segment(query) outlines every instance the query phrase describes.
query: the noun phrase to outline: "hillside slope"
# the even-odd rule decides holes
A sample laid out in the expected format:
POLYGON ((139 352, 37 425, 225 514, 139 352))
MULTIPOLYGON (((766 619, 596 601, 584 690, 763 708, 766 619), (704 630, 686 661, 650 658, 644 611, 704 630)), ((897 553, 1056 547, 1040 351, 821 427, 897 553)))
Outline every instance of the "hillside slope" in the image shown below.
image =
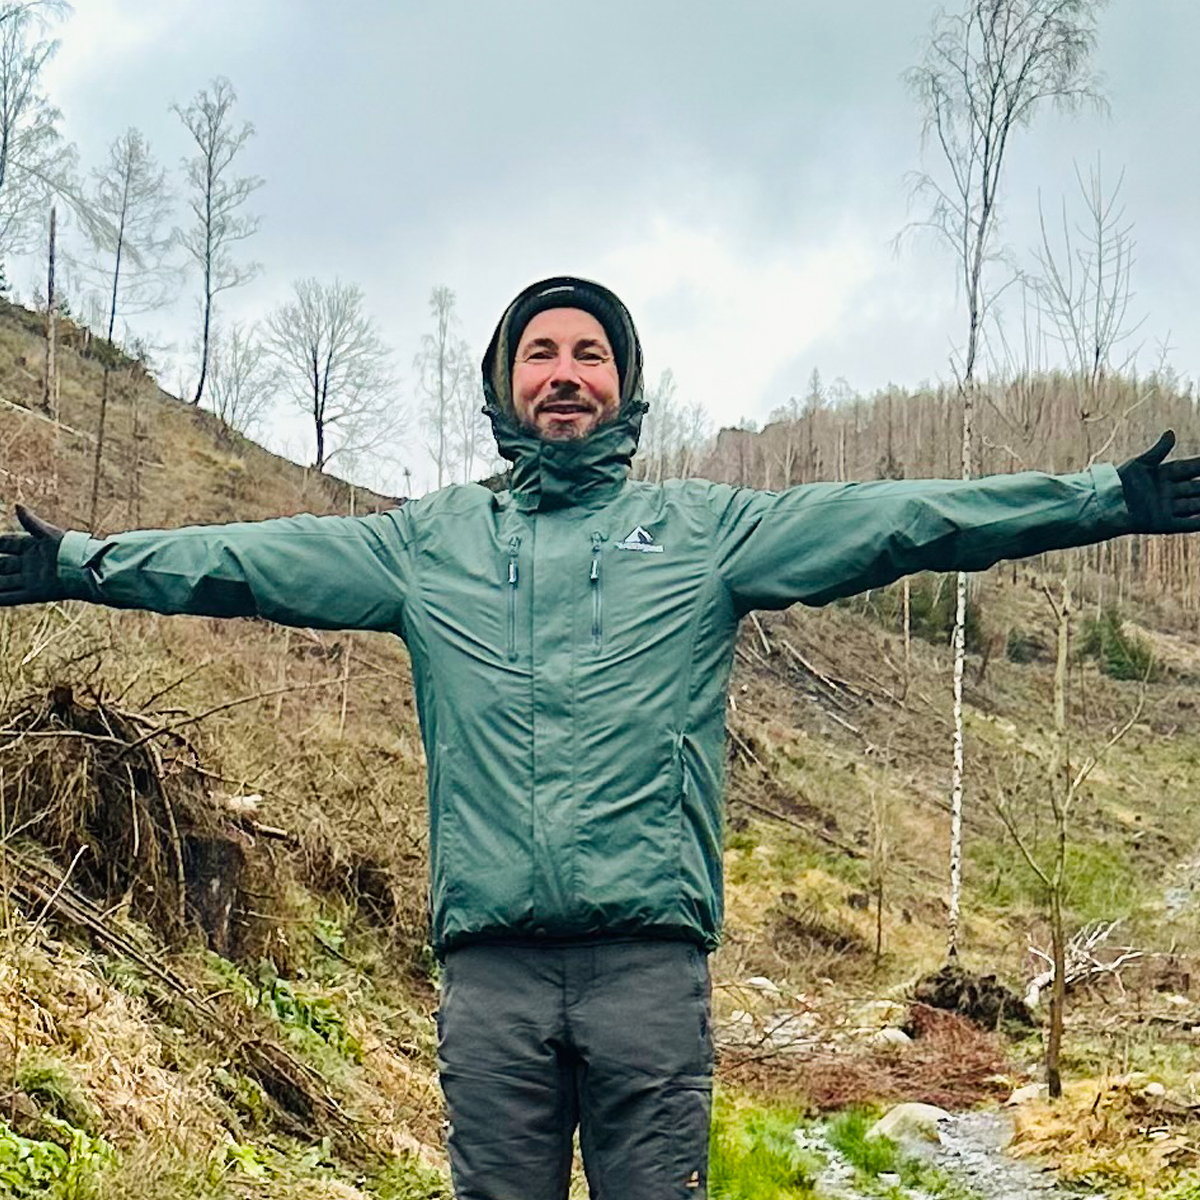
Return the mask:
MULTIPOLYGON (((4 802, 0 867, 0 1174, 17 1195, 408 1197, 445 1195, 434 1062, 435 969, 426 946, 424 769, 405 650, 394 637, 291 632, 256 621, 216 622, 62 605, 0 614, 0 794, 4 802)), ((907 667, 891 591, 816 610, 764 615, 743 630, 730 706, 727 938, 715 961, 719 1018, 747 1006, 745 979, 766 975, 785 993, 820 994, 835 1009, 894 992, 942 960, 950 739, 950 663, 945 641, 914 639, 907 667)), ((1080 760, 1136 712, 1137 720, 1092 773, 1073 833, 1071 921, 1122 920, 1120 938, 1157 953, 1129 983, 1148 1012, 1164 979, 1180 989, 1197 923, 1186 871, 1200 836, 1200 741, 1194 717, 1194 617, 1163 602, 1126 605, 1168 668, 1148 685, 1112 680, 1089 658, 1073 666, 1072 722, 1080 760)), ((1027 942, 1046 944, 1038 889, 995 817, 999 792, 1020 798, 1031 841, 1046 844, 1043 780, 1050 755, 1053 620, 1043 592, 1067 558, 976 580, 981 627, 969 670, 966 961, 1019 985, 1031 972, 1027 942)), ((130 376, 111 409, 102 529, 351 510, 388 503, 285 462, 225 430, 211 417, 130 376)), ((76 351, 64 351, 59 425, 38 414, 42 344, 25 313, 0 310, 0 504, 21 500, 66 526, 86 520, 100 367, 76 351)), ((917 581, 933 608, 938 582, 917 581)), ((1095 595, 1093 580, 1078 578, 1077 594, 1095 595)))

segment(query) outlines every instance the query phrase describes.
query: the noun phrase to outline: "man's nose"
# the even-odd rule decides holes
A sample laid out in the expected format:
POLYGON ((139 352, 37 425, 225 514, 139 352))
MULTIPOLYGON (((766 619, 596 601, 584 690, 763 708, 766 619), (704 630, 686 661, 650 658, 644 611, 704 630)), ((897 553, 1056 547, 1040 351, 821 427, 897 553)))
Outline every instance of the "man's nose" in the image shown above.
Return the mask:
POLYGON ((568 351, 564 351, 558 355, 550 382, 553 387, 559 387, 569 385, 580 386, 581 382, 577 363, 573 354, 568 351))

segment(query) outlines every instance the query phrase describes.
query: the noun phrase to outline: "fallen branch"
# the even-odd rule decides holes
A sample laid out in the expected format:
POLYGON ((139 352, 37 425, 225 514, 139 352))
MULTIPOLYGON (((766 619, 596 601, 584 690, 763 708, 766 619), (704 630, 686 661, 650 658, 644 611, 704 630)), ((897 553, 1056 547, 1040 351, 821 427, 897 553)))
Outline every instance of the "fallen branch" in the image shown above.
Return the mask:
MULTIPOLYGON (((1068 942, 1065 953, 1064 986, 1068 992, 1082 984, 1103 978, 1112 978, 1121 987, 1119 972, 1127 965, 1144 957, 1144 952, 1125 947, 1114 960, 1104 961, 1096 956, 1095 951, 1111 934, 1120 922, 1115 920, 1107 923, 1101 921, 1088 924, 1074 934, 1068 942)), ((1032 956, 1047 964, 1047 969, 1036 976, 1027 986, 1024 998, 1026 1005, 1032 1008, 1037 1007, 1042 992, 1053 984, 1055 976, 1052 955, 1031 944, 1028 948, 1032 956)))
POLYGON ((752 612, 749 615, 762 643, 765 654, 770 657, 772 653, 772 648, 761 623, 756 613, 752 612))
POLYGON ((740 804, 764 815, 792 826, 832 846, 848 856, 857 859, 866 857, 863 852, 838 839, 816 826, 811 825, 785 813, 780 812, 760 803, 738 795, 732 795, 728 798, 730 803, 740 804))

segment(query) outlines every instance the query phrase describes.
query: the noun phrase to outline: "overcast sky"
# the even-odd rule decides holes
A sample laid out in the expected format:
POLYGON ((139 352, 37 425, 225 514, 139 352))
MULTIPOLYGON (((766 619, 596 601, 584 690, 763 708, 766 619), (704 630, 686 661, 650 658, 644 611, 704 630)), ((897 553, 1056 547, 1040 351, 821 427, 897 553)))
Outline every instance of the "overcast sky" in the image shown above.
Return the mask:
MULTIPOLYGON (((225 317, 260 318, 304 275, 357 282, 396 353, 403 401, 414 404, 412 358, 427 327, 429 290, 443 283, 457 292, 462 334, 481 352, 506 301, 531 280, 565 271, 600 279, 624 297, 640 328, 650 377, 672 367, 682 401, 702 401, 717 424, 756 419, 805 389, 813 368, 862 392, 948 377, 948 353, 962 341, 964 321, 951 262, 931 241, 913 240, 896 253, 891 242, 912 216, 904 179, 920 165, 919 118, 900 77, 917 60, 935 5, 922 0, 611 0, 605 5, 539 0, 78 0, 45 81, 86 167, 100 163, 110 142, 131 124, 143 130, 160 159, 174 168, 189 148, 170 103, 185 104, 216 75, 227 75, 239 94, 238 113, 257 127, 241 165, 267 181, 251 202, 263 226, 246 250, 265 267, 256 283, 221 298, 225 317)), ((1013 142, 1006 180, 1004 240, 1023 258, 1035 239, 1038 193, 1050 207, 1076 195, 1074 168, 1101 157, 1108 180, 1126 171, 1122 198, 1136 229, 1140 364, 1148 369, 1169 337, 1174 367, 1191 377, 1200 365, 1200 316, 1193 295, 1200 281, 1200 92, 1194 79, 1200 8, 1193 0, 1117 0, 1102 16, 1098 57, 1112 113, 1068 118, 1047 110, 1013 142)), ((182 343, 195 316, 199 285, 193 274, 176 310, 141 319, 141 327, 182 343)), ((422 491, 432 470, 415 433, 401 454, 422 491)), ((312 458, 302 426, 279 424, 272 437, 296 457, 312 458)), ((31 267, 9 272, 24 295, 35 286, 31 267)))

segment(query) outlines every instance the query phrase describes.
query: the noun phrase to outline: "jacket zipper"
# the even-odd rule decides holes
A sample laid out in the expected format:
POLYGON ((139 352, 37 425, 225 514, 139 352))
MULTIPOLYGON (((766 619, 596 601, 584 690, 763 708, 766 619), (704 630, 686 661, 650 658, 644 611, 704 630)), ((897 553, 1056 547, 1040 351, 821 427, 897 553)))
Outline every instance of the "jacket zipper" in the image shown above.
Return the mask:
POLYGON ((517 590, 519 577, 518 562, 518 553, 520 545, 520 537, 515 535, 510 538, 509 545, 508 576, 508 612, 507 653, 509 661, 514 661, 517 657, 517 590))
POLYGON ((599 532, 593 532, 590 577, 592 593, 592 639, 594 651, 598 652, 602 647, 602 604, 600 570, 600 557, 603 535, 599 532))

